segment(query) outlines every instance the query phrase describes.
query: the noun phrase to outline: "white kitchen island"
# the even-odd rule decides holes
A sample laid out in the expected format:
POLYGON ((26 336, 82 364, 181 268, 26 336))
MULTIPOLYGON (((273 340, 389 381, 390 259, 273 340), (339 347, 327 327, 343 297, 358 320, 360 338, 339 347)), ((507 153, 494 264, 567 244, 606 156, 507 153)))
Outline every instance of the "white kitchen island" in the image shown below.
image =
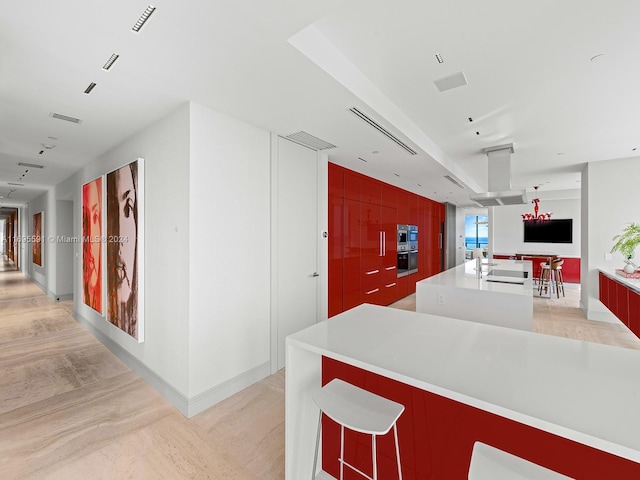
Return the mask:
MULTIPOLYGON (((474 442, 481 441, 573 478, 640 478, 640 351, 620 348, 483 324, 365 304, 287 337, 286 382, 286 480, 311 479, 318 411, 310 395, 332 378, 338 377, 405 405, 407 409, 397 424, 405 479, 430 478, 465 479, 474 442)), ((333 440, 324 437, 323 448, 331 449, 333 440)), ((333 456, 323 460, 330 471, 333 456)))
POLYGON ((482 259, 481 276, 478 276, 476 260, 472 260, 416 283, 416 311, 426 313, 530 331, 533 327, 533 295, 532 262, 516 260, 490 260, 482 259))

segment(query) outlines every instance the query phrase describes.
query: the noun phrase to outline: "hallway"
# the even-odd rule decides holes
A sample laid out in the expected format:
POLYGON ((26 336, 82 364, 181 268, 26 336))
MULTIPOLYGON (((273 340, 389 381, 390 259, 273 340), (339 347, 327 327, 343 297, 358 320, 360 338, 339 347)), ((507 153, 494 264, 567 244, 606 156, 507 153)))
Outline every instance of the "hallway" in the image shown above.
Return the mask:
POLYGON ((190 419, 186 418, 72 318, 72 302, 54 302, 4 258, 0 263, 0 478, 5 479, 189 479, 284 479, 284 376, 282 372, 274 375, 190 419))

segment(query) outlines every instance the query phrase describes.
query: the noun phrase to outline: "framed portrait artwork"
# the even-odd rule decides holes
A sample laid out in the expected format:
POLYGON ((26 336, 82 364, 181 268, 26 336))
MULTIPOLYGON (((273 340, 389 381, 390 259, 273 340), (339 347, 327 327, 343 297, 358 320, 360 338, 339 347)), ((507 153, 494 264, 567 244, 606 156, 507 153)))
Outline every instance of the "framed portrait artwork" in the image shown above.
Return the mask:
POLYGON ((144 341, 144 297, 143 293, 144 279, 144 173, 143 158, 138 159, 111 172, 106 175, 106 250, 107 282, 106 314, 107 320, 140 342, 144 341))
POLYGON ((32 249, 32 259, 33 263, 39 266, 43 266, 42 242, 43 230, 43 212, 40 212, 33 215, 33 226, 32 249))
POLYGON ((104 310, 103 304, 104 264, 104 238, 103 229, 104 203, 103 178, 100 177, 82 186, 82 253, 83 302, 98 313, 103 314, 104 310))

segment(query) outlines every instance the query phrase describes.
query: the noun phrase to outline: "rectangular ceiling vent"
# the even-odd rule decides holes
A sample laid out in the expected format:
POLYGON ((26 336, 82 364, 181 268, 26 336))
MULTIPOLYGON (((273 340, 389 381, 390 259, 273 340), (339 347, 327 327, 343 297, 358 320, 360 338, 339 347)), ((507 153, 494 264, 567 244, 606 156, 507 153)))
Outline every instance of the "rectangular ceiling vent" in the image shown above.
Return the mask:
POLYGON ((444 178, 445 178, 458 187, 462 189, 466 188, 455 179, 449 175, 445 175, 444 178))
POLYGON ((288 135, 284 137, 295 142, 313 149, 316 150, 324 150, 334 148, 336 148, 336 146, 332 144, 318 138, 310 134, 303 131, 299 131, 299 132, 288 135))
POLYGON ((36 168, 41 169, 45 167, 42 165, 29 163, 23 162, 18 162, 18 165, 30 168, 36 168))
POLYGON ((7 182, 8 185, 17 186, 24 186, 24 184, 19 183, 7 182))
POLYGON ((50 115, 53 118, 66 121, 73 123, 79 124, 82 123, 82 120, 77 118, 53 112, 51 112, 50 115))
POLYGON ((416 155, 417 152, 397 137, 384 127, 356 107, 353 107, 348 110, 384 135, 395 143, 402 148, 411 155, 416 155))
POLYGON ((463 72, 458 72, 435 80, 434 83, 439 91, 439 92, 443 92, 449 90, 459 87, 467 85, 467 81, 465 76, 463 72))

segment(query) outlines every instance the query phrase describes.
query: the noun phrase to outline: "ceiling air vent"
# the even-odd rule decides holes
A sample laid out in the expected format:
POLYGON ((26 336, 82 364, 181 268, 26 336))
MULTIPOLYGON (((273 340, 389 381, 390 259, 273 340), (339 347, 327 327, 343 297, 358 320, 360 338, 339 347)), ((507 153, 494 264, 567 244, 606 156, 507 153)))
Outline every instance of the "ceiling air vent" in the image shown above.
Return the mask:
POLYGON ((442 92, 462 86, 467 85, 467 81, 465 76, 463 72, 458 72, 453 74, 436 79, 434 82, 438 90, 442 92))
POLYGON ((458 187, 462 189, 466 188, 455 179, 449 175, 445 175, 444 178, 445 178, 458 187))
POLYGON ((18 162, 18 165, 30 168, 37 168, 41 169, 45 167, 42 165, 29 163, 23 162, 18 162))
POLYGON ((295 133, 291 134, 284 137, 295 142, 313 149, 316 150, 324 150, 334 148, 336 148, 336 146, 307 133, 302 131, 295 133))
POLYGON ((82 123, 82 120, 77 118, 60 114, 52 112, 51 111, 50 116, 53 118, 62 120, 78 124, 82 123))
POLYGON ((384 127, 356 107, 353 107, 348 110, 384 135, 395 143, 402 148, 411 155, 415 155, 418 153, 384 127))

